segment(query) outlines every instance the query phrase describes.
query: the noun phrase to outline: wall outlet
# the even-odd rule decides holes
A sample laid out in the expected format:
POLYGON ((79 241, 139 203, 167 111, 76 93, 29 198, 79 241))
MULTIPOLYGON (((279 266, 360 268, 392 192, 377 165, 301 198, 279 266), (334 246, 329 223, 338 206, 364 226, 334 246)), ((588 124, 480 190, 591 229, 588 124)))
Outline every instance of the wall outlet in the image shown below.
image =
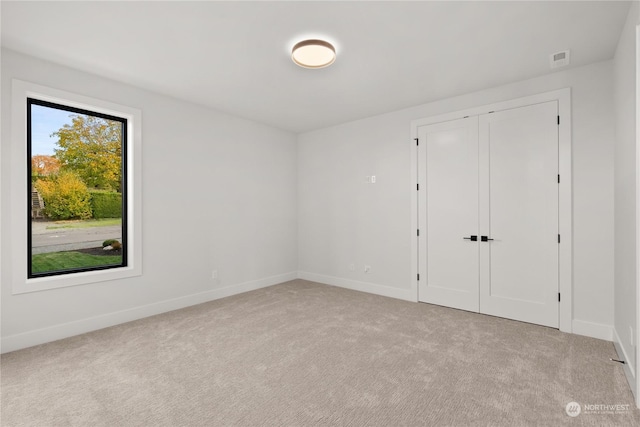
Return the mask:
POLYGON ((211 278, 214 280, 217 280, 218 278, 218 271, 216 270, 212 270, 211 278))
POLYGON ((364 268, 364 273, 369 273, 371 269, 371 266, 367 265, 365 265, 364 268))
POLYGON ((371 183, 374 184, 376 183, 376 177, 377 176, 373 175, 371 177, 371 183))

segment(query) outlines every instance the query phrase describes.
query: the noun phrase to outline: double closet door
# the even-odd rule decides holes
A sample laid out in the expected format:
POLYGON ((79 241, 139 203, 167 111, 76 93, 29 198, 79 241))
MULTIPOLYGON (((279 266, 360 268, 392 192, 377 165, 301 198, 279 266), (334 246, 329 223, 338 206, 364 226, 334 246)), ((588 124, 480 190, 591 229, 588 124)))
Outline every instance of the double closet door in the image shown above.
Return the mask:
POLYGON ((419 300, 430 303, 558 328, 559 318, 559 243, 558 112, 557 101, 543 103, 419 127, 419 166, 423 182, 418 198, 424 197, 419 214, 420 239, 419 256, 419 300))

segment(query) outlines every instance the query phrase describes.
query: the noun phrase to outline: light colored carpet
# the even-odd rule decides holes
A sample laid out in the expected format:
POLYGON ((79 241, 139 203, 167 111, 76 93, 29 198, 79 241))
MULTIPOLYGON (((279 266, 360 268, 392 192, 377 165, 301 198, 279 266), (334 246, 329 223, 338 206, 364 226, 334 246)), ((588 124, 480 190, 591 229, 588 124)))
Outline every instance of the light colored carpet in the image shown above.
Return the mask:
POLYGON ((3 355, 1 359, 1 426, 292 426, 337 425, 341 426, 588 425, 640 425, 640 418, 620 365, 608 360, 616 355, 611 342, 567 334, 547 328, 425 304, 416 304, 299 280, 3 355), (574 418, 567 416, 564 406, 572 400, 581 404, 582 413, 574 418), (605 408, 586 405, 624 405, 611 414, 605 408))

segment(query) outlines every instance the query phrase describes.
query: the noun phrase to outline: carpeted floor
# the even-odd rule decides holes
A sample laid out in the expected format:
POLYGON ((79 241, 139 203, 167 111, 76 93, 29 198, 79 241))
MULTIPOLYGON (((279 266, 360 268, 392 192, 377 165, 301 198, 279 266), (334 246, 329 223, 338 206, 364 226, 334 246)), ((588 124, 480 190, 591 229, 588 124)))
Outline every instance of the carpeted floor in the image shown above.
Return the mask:
POLYGON ((1 426, 14 426, 366 426, 565 425, 623 426, 640 425, 640 411, 636 409, 621 366, 608 359, 617 356, 610 342, 562 333, 553 329, 425 304, 416 304, 299 280, 3 355, 1 359, 1 426), (583 413, 569 418, 564 408, 571 401, 579 402, 583 413), (595 405, 619 405, 616 411, 595 405))

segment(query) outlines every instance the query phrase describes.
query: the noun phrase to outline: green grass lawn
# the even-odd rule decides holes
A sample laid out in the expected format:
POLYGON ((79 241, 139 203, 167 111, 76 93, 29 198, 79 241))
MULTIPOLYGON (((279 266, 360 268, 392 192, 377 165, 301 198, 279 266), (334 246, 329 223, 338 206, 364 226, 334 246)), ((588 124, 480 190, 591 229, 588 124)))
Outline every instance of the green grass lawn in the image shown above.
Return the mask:
POLYGON ((107 218, 103 219, 79 220, 56 221, 51 225, 46 227, 47 230, 60 229, 87 228, 100 227, 121 225, 122 221, 121 218, 107 218))
POLYGON ((86 254, 78 252, 67 251, 69 252, 58 252, 32 255, 32 274, 72 269, 110 265, 116 265, 122 263, 122 255, 117 255, 99 256, 86 254))

